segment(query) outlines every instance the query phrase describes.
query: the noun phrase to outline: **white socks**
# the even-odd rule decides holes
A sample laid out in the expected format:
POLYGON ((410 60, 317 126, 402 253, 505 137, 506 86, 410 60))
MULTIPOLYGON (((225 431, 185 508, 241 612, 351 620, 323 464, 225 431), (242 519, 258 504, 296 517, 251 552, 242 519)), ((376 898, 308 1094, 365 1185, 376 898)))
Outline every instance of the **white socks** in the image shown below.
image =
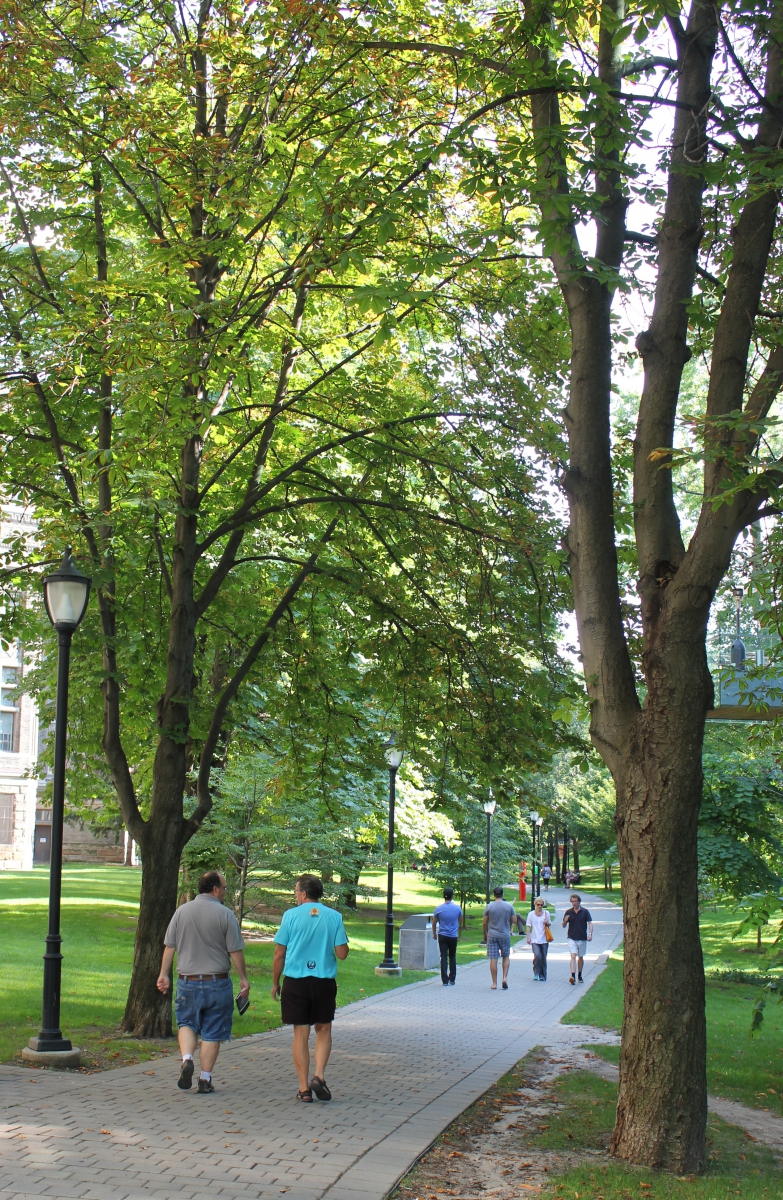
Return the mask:
MULTIPOLYGON (((200 1079, 208 1081, 211 1081, 211 1072, 201 1070, 200 1075, 200 1079)), ((183 1065, 187 1061, 193 1062, 193 1054, 187 1053, 182 1056, 183 1065)))

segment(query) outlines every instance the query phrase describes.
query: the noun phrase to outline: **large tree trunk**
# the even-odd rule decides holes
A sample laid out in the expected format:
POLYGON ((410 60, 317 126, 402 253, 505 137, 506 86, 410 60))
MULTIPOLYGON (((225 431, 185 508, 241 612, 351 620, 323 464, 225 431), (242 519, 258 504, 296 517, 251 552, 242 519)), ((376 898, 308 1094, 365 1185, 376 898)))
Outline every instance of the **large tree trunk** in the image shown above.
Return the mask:
POLYGON ((701 757, 704 715, 713 695, 704 646, 704 631, 673 630, 670 618, 659 652, 652 654, 648 666, 649 702, 638 716, 616 777, 618 847, 622 876, 625 925, 624 1014, 617 1116, 610 1150, 622 1157, 654 1167, 673 1167, 681 1173, 701 1172, 705 1167, 706 1091, 706 1031, 703 963, 698 931, 697 856, 697 821, 702 793, 701 757))
POLYGON ((137 1037, 167 1038, 172 1036, 172 995, 175 983, 164 996, 155 986, 159 974, 165 932, 177 904, 179 865, 183 842, 180 821, 167 830, 159 820, 154 826, 150 822, 142 848, 142 881, 139 917, 135 942, 133 971, 122 1026, 123 1030, 137 1037))
POLYGON ((557 94, 550 93, 532 101, 533 127, 537 137, 539 178, 545 189, 541 215, 562 225, 562 235, 550 252, 568 310, 572 351, 569 401, 565 415, 571 456, 565 482, 570 514, 568 545, 576 615, 591 710, 591 739, 613 775, 618 799, 617 827, 626 920, 624 1025, 614 1153, 638 1162, 683 1173, 704 1169, 706 1100, 704 992, 696 898, 696 822, 701 796, 701 745, 710 684, 704 650, 706 619, 716 584, 728 561, 724 550, 709 575, 672 584, 684 557, 669 470, 660 468, 658 448, 671 446, 682 368, 687 359, 688 300, 691 296, 701 233, 702 178, 688 166, 703 160, 711 65, 717 32, 715 9, 703 0, 693 0, 686 32, 679 30, 678 95, 667 208, 660 232, 659 274, 652 328, 637 343, 646 367, 636 442, 635 508, 647 698, 641 707, 622 617, 616 545, 610 426, 612 271, 621 267, 625 229, 625 204, 617 154, 618 109, 612 107, 622 88, 622 66, 614 35, 624 16, 624 0, 603 0, 599 38, 599 75, 607 90, 596 126, 597 142, 606 137, 594 184, 603 211, 597 225, 596 260, 605 266, 603 280, 588 268, 572 225, 563 224, 563 199, 570 194, 567 167, 551 130, 561 128, 557 94))

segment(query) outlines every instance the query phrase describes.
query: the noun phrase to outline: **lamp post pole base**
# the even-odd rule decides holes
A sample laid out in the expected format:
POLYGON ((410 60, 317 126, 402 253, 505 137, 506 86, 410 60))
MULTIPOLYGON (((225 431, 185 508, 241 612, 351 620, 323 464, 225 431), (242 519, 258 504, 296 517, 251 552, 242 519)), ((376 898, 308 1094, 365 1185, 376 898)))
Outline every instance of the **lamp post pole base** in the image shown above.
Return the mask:
MULTIPOLYGON (((82 1050, 78 1047, 72 1048, 68 1042, 69 1049, 61 1050, 51 1050, 39 1051, 31 1044, 21 1050, 22 1059, 34 1065, 63 1069, 80 1067, 82 1062, 82 1050)), ((39 1039, 31 1039, 32 1044, 39 1039)))
POLYGON ((402 968, 394 962, 390 964, 383 963, 375 967, 374 972, 377 976, 398 977, 402 977, 402 968))

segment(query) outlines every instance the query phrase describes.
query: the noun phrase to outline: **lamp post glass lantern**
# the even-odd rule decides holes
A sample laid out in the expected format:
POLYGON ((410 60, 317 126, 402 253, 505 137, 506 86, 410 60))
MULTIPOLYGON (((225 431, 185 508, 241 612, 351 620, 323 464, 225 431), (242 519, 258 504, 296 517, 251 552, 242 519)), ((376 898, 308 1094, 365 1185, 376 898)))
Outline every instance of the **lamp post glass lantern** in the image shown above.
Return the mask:
POLYGON ((91 580, 79 572, 72 560, 69 546, 59 568, 43 580, 45 608, 58 638, 58 662, 53 773, 49 910, 48 929, 44 959, 42 1027, 38 1036, 30 1039, 28 1049, 40 1054, 67 1053, 73 1050, 71 1041, 63 1036, 60 1026, 61 969, 62 965, 60 915, 68 695, 70 652, 72 635, 83 619, 88 604, 91 580))
POLYGON ((384 746, 384 754, 389 770, 389 809, 388 850, 389 858, 387 872, 387 906, 385 926, 385 950, 383 962, 374 970, 381 975, 401 975, 401 970, 394 957, 393 877, 393 855, 395 844, 395 820, 396 774, 403 760, 404 751, 396 745, 395 736, 391 734, 384 746))
POLYGON ((489 794, 490 798, 483 804, 483 809, 487 816, 487 840, 486 863, 486 899, 487 905, 490 901, 491 885, 491 827, 492 819, 496 806, 496 802, 492 797, 491 788, 489 794))

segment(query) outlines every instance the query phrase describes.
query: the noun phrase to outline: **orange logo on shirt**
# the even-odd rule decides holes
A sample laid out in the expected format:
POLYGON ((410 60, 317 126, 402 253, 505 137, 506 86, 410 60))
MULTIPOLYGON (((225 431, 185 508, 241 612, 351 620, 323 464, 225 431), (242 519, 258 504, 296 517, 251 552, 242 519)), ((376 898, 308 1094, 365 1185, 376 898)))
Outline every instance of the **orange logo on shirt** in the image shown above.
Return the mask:
POLYGON ((317 907, 313 907, 310 912, 310 915, 315 917, 319 916, 319 911, 317 907))

